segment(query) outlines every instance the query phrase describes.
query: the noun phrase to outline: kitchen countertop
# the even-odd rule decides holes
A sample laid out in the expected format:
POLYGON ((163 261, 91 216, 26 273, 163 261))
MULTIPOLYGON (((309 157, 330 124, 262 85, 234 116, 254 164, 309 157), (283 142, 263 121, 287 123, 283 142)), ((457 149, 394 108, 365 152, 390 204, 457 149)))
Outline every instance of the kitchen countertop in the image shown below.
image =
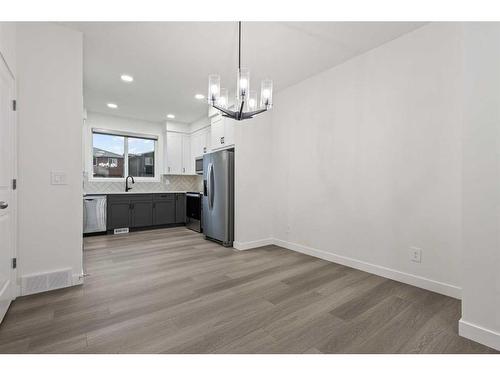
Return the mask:
POLYGON ((133 191, 134 190, 127 192, 123 191, 117 192, 102 192, 84 193, 83 196, 98 195, 107 195, 126 194, 152 194, 179 193, 186 193, 189 191, 153 191, 141 192, 133 191))

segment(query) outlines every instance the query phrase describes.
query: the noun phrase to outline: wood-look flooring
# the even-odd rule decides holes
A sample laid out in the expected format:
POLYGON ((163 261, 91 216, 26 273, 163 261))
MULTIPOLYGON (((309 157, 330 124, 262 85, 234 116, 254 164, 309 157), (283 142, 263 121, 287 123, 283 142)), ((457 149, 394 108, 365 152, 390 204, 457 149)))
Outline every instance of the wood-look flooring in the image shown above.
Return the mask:
POLYGON ((84 266, 88 276, 83 285, 21 298, 15 300, 0 327, 0 353, 494 353, 491 349, 458 336, 457 323, 460 316, 460 301, 421 289, 274 246, 270 246, 243 252, 225 248, 204 240, 201 235, 183 228, 171 228, 132 233, 84 238, 84 266))

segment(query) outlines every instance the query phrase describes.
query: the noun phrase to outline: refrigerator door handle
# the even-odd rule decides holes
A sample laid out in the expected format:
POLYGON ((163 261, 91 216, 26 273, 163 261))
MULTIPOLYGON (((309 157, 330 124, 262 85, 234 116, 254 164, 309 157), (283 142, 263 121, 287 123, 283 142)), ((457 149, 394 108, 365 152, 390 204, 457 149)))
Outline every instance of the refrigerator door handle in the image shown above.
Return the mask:
POLYGON ((213 189, 212 188, 212 172, 213 164, 211 163, 209 163, 208 168, 207 175, 208 173, 208 181, 207 185, 208 191, 208 208, 211 209, 212 209, 213 205, 211 204, 213 203, 212 198, 213 189))
POLYGON ((214 179, 215 181, 214 172, 214 166, 212 162, 210 165, 210 195, 209 199, 210 205, 210 209, 213 209, 214 201, 214 179))

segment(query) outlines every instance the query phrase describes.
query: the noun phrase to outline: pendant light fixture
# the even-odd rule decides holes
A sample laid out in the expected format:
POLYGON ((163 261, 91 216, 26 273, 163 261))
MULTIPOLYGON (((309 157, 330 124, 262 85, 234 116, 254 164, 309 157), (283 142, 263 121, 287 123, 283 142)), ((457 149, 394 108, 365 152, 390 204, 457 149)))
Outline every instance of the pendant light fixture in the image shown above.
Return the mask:
POLYGON ((208 95, 207 97, 209 105, 221 111, 223 116, 231 118, 239 121, 251 118, 256 115, 266 111, 272 108, 272 102, 273 84, 272 80, 266 79, 261 82, 261 90, 260 103, 258 100, 256 91, 250 89, 250 73, 247 69, 241 68, 241 20, 238 24, 238 64, 236 94, 236 98, 234 110, 229 110, 228 91, 220 86, 220 76, 216 74, 209 75, 208 80, 208 95))

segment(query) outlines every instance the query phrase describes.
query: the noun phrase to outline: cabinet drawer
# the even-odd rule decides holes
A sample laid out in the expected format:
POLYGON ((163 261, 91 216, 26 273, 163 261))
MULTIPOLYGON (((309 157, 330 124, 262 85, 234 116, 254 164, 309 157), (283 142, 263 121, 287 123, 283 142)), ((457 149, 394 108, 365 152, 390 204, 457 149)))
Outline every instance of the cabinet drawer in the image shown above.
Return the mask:
POLYGON ((107 195, 107 198, 108 202, 113 203, 117 203, 128 202, 130 201, 130 197, 129 195, 121 194, 123 195, 117 194, 113 195, 107 195))
POLYGON ((130 197, 130 201, 133 202, 146 201, 151 202, 153 198, 152 195, 153 194, 133 194, 128 197, 130 197))
POLYGON ((158 194, 153 194, 153 200, 156 201, 171 201, 175 200, 175 193, 156 193, 158 194))
POLYGON ((112 195, 108 195, 108 201, 114 203, 128 202, 147 201, 152 201, 152 194, 116 194, 112 195))

